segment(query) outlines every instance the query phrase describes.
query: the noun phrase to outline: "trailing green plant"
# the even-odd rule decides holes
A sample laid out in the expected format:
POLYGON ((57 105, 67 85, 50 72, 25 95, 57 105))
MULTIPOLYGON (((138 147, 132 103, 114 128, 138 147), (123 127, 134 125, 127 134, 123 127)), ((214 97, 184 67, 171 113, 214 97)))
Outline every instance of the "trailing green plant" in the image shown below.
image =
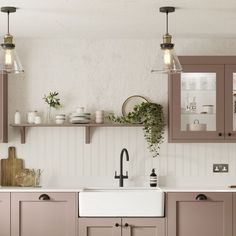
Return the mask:
POLYGON ((58 109, 62 107, 61 103, 60 102, 60 98, 58 98, 59 93, 57 92, 49 92, 49 94, 48 95, 44 95, 43 100, 46 101, 44 102, 48 104, 50 108, 58 109))
POLYGON ((144 124, 144 136, 148 144, 149 151, 152 153, 153 157, 155 157, 159 156, 160 146, 164 139, 165 119, 164 117, 163 106, 159 104, 155 103, 148 102, 144 102, 139 105, 136 105, 133 110, 126 115, 124 116, 117 116, 111 115, 108 117, 111 121, 121 123, 139 123, 144 124))

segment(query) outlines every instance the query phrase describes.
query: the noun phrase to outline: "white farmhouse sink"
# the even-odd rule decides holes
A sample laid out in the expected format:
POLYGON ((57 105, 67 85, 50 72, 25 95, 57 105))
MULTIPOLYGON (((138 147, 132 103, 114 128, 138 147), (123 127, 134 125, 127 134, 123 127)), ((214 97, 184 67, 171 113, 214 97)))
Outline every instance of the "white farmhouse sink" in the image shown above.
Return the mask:
POLYGON ((126 188, 122 189, 86 189, 79 193, 79 215, 82 217, 96 217, 103 216, 107 217, 128 216, 140 217, 144 216, 155 217, 160 217, 164 216, 164 192, 157 188, 153 189, 137 188, 126 188))

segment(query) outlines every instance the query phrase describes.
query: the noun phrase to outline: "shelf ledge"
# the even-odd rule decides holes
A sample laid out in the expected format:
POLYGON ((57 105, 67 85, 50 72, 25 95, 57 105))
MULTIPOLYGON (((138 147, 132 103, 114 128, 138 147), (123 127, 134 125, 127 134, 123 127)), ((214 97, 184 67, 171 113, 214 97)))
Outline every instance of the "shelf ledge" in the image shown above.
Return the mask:
POLYGON ((91 140, 91 135, 90 128, 109 127, 133 127, 142 127, 145 125, 141 124, 131 124, 127 123, 123 124, 115 123, 107 123, 99 124, 95 123, 81 124, 72 124, 68 123, 62 124, 30 124, 27 123, 23 124, 10 124, 11 127, 20 129, 21 139, 21 143, 24 144, 26 143, 26 128, 40 128, 44 127, 53 128, 58 127, 62 128, 73 127, 80 127, 85 128, 85 142, 86 144, 90 144, 91 140))

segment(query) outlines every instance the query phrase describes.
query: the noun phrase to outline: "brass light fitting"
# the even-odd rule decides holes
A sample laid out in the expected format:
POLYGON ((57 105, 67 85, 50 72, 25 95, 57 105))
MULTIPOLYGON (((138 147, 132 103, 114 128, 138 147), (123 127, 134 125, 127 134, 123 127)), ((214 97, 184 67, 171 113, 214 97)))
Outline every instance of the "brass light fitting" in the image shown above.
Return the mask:
POLYGON ((168 29, 168 14, 174 12, 175 12, 175 7, 172 7, 168 6, 166 7, 162 7, 159 9, 161 13, 166 13, 166 33, 167 34, 163 35, 163 43, 160 45, 162 49, 172 49, 174 48, 174 44, 172 44, 171 39, 172 41, 172 36, 169 34, 168 29))

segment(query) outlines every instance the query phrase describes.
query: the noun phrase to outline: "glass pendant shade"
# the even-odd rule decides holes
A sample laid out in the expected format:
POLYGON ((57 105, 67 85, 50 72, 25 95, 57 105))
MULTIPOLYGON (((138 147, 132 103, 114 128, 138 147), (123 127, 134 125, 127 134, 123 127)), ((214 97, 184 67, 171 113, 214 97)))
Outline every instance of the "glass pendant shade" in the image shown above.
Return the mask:
POLYGON ((182 69, 182 67, 176 54, 174 50, 174 48, 170 49, 160 49, 158 53, 158 56, 156 62, 151 71, 153 73, 161 73, 170 74, 181 73, 182 69))
POLYGON ((174 45, 172 42, 172 37, 168 32, 168 14, 175 11, 175 7, 171 7, 170 6, 166 7, 161 7, 159 11, 166 14, 166 32, 163 36, 163 41, 160 46, 160 49, 157 56, 157 60, 152 70, 150 71, 153 73, 161 73, 170 74, 181 73, 182 69, 182 67, 176 54, 174 50, 174 45))
POLYGON ((9 29, 9 17, 10 13, 12 13, 16 12, 17 7, 12 7, 6 6, 8 7, 1 7, 1 12, 6 13, 7 13, 7 20, 8 18, 7 25, 7 33, 4 37, 3 39, 3 43, 1 44, 0 55, 0 71, 5 74, 12 73, 19 73, 24 72, 23 68, 16 51, 15 49, 15 45, 13 42, 13 36, 10 34, 9 29))
POLYGON ((2 48, 0 51, 0 71, 2 71, 2 73, 20 73, 24 72, 23 68, 16 51, 14 47, 13 49, 2 48))

